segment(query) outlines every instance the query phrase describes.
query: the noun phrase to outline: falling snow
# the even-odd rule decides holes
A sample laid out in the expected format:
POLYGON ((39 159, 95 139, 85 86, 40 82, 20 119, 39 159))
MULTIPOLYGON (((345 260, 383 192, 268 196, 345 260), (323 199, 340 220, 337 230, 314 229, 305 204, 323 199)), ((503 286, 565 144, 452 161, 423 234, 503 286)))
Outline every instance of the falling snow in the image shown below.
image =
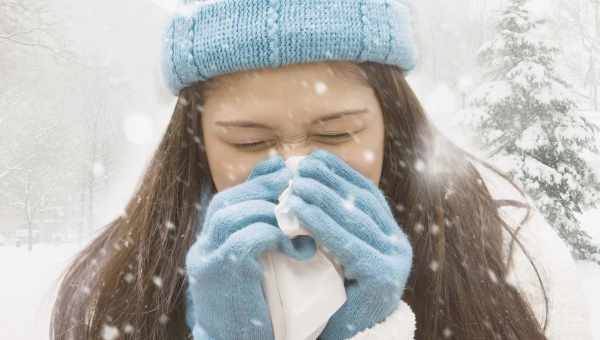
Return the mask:
POLYGON ((175 224, 171 221, 167 221, 165 224, 167 229, 170 230, 176 229, 175 228, 175 224))
POLYGON ((265 324, 261 321, 257 319, 250 319, 250 321, 254 326, 259 327, 263 327, 264 325, 265 324))
POLYGON ((93 166, 93 172, 94 176, 98 178, 104 175, 105 173, 105 168, 102 162, 95 162, 93 166))
POLYGON ((130 113, 132 114, 125 115, 123 119, 123 129, 126 137, 130 142, 134 144, 141 145, 149 144, 153 139, 155 137, 154 132, 154 123, 152 119, 149 115, 141 113, 130 113))
POLYGON ((415 232, 418 234, 422 233, 424 229, 424 227, 422 223, 418 222, 417 222, 414 227, 415 232))
MULTIPOLYGON (((56 158, 39 157, 38 163, 51 163, 59 177, 70 183, 74 183, 63 169, 82 168, 97 181, 94 187, 94 212, 89 223, 101 225, 116 216, 128 217, 123 208, 142 170, 142 166, 155 147, 167 123, 167 118, 172 111, 175 98, 164 95, 158 87, 154 85, 153 72, 140 71, 141 67, 120 67, 129 64, 139 64, 140 56, 151 55, 147 60, 157 59, 149 53, 152 39, 145 39, 136 50, 118 60, 119 67, 114 67, 112 59, 106 56, 112 49, 101 46, 103 41, 125 44, 130 34, 117 34, 108 30, 101 30, 103 35, 110 35, 111 39, 93 39, 94 44, 77 46, 76 50, 92 59, 79 61, 83 64, 92 64, 97 60, 102 63, 98 74, 84 73, 98 77, 93 82, 86 76, 80 76, 78 67, 61 68, 46 65, 48 74, 66 74, 65 80, 35 78, 37 90, 11 91, 11 88, 28 89, 22 74, 14 71, 28 68, 18 66, 6 73, 7 83, 19 85, 10 87, 0 95, 0 101, 8 111, 0 120, 0 126, 5 127, 0 133, 3 137, 13 131, 24 131, 26 125, 29 137, 36 135, 26 111, 40 111, 44 114, 31 116, 42 125, 58 121, 69 122, 69 129, 91 117, 109 116, 115 119, 115 138, 111 137, 110 143, 100 144, 102 152, 114 150, 116 159, 88 160, 87 146, 93 147, 97 137, 112 136, 108 125, 101 127, 99 136, 81 127, 86 139, 70 146, 65 140, 73 138, 59 128, 51 129, 57 133, 45 139, 66 144, 67 156, 58 148, 56 158), (26 99, 41 91, 53 96, 35 96, 40 102, 31 110, 26 99), (100 92, 100 87, 87 87, 87 84, 101 85, 106 77, 111 87, 105 92, 100 92), (86 159, 84 168, 77 165, 76 154, 86 159), (75 94, 83 86, 93 96, 82 98, 85 91, 75 94), (84 116, 81 107, 89 108, 93 116, 84 116), (115 176, 106 183, 101 182, 108 176, 115 176), (13 120, 19 124, 11 122, 11 115, 19 118, 13 120), (122 73, 119 80, 115 78, 116 73, 122 73), (91 101, 83 107, 84 100, 91 101)), ((456 4, 441 4, 432 0, 415 3, 422 13, 435 13, 439 20, 419 20, 418 25, 424 25, 424 32, 438 32, 439 37, 423 44, 424 52, 421 67, 410 79, 435 124, 458 139, 463 130, 453 131, 449 119, 463 103, 462 96, 472 91, 475 97, 485 98, 491 104, 498 104, 505 100, 513 93, 507 81, 492 82, 475 90, 478 80, 474 73, 474 42, 479 44, 481 32, 470 28, 491 23, 492 6, 470 6, 470 20, 463 20, 463 11, 456 11, 456 4), (458 33, 465 33, 460 45, 448 51, 445 38, 458 33), (447 55, 448 66, 436 63, 440 55, 447 55), (433 7, 437 11, 427 11, 433 7)), ((31 252, 15 247, 10 235, 12 226, 18 226, 21 220, 8 214, 9 220, 2 220, 5 230, 0 230, 0 243, 6 238, 8 243, 0 244, 0 265, 3 277, 0 283, 0 337, 12 340, 42 340, 48 338, 49 306, 53 296, 56 282, 68 262, 82 246, 68 243, 55 246, 44 243, 36 244, 31 252)), ((562 7, 550 6, 542 2, 547 11, 558 14, 554 19, 561 29, 554 32, 558 41, 562 35, 567 37, 561 67, 568 71, 569 78, 575 81, 573 90, 581 97, 580 104, 595 117, 593 98, 597 83, 593 66, 598 64, 594 56, 590 57, 586 51, 588 46, 579 46, 597 38, 595 33, 584 30, 589 37, 576 39, 580 27, 590 28, 595 26, 577 21, 572 28, 560 21, 572 14, 562 7)), ((149 17, 142 23, 128 27, 134 33, 146 32, 148 36, 156 36, 160 25, 155 24, 157 19, 164 20, 165 14, 177 11, 187 16, 192 15, 192 7, 181 8, 176 0, 151 0, 150 2, 134 1, 124 6, 116 5, 120 10, 114 20, 127 22, 133 13, 150 13, 149 17), (151 6, 168 11, 163 14, 151 6)), ((577 261, 577 269, 582 279, 582 286, 592 311, 592 320, 600 320, 600 308, 596 302, 600 300, 597 288, 600 284, 600 267, 591 262, 577 261)), ((577 178, 568 173, 566 168, 546 169, 533 162, 514 163, 510 163, 550 183, 558 184, 562 183, 569 188, 577 188, 577 178)), ((114 11, 113 5, 82 3, 72 8, 78 19, 65 28, 73 28, 82 23, 90 23, 89 27, 94 27, 106 17, 97 11, 114 11)), ((507 74, 518 84, 525 85, 529 82, 542 83, 548 72, 532 62, 522 62, 507 74)), ((39 218, 39 226, 49 230, 57 226, 77 227, 82 214, 66 209, 64 213, 49 214, 48 224, 44 215, 39 218)), ((522 150, 532 151, 545 142, 545 137, 539 125, 531 124, 514 144, 522 150)), ((589 133, 577 123, 556 127, 556 135, 565 140, 586 139, 589 133)), ((113 340, 124 338, 122 333, 131 334, 136 330, 131 323, 125 323, 121 327, 105 324, 101 329, 101 339, 113 340)), ((35 149, 44 149, 32 143, 31 148, 24 145, 13 151, 8 144, 6 150, 9 157, 1 159, 0 166, 11 167, 10 158, 21 154, 24 160, 36 156, 35 149)), ((541 87, 534 93, 541 104, 548 105, 555 97, 555 90, 562 91, 560 87, 541 87)), ((39 53, 46 53, 33 48, 24 53, 14 53, 5 61, 11 66, 11 58, 20 58, 16 64, 39 59, 39 53)), ((321 81, 313 82, 303 81, 301 85, 320 96, 334 90, 321 81)), ((77 192, 57 186, 48 188, 68 198, 72 206, 80 204, 77 192)), ((427 159, 418 161, 413 165, 416 171, 430 173, 435 171, 436 164, 427 159)), ((120 249, 119 243, 107 244, 108 249, 102 249, 100 257, 91 260, 90 265, 96 268, 113 248, 120 249)), ((130 284, 136 281, 135 268, 130 266, 123 275, 124 284, 130 284)), ((366 162, 374 162, 376 154, 371 151, 365 151, 362 156, 366 162)), ((446 228, 447 223, 441 226, 433 225, 427 229, 432 235, 438 235, 441 228, 446 228)), ((45 184, 40 189, 52 184, 52 171, 43 175, 45 184)), ((451 338, 456 335, 447 327, 442 330, 443 338, 451 338)), ((589 230, 597 233, 597 217, 585 222, 593 226, 589 230)), ((163 279, 155 275, 151 281, 159 288, 163 286, 163 279)), ((58 16, 56 22, 67 22, 63 18, 69 12, 54 11, 58 16)), ((168 221, 158 229, 175 230, 175 224, 168 221)), ((499 279, 491 269, 487 269, 487 275, 493 283, 499 279)), ((418 223, 413 226, 415 233, 422 234, 426 228, 418 223)), ((89 285, 82 285, 77 289, 84 294, 91 294, 89 285)), ((398 203, 395 207, 397 212, 404 212, 411 208, 398 203)), ((232 181, 238 180, 232 167, 226 175, 232 181)), ((166 325, 170 317, 166 314, 161 314, 158 321, 166 325)), ((445 199, 451 199, 456 192, 450 187, 445 194, 445 199)), ((440 266, 437 261, 432 261, 428 268, 435 272, 440 266)), ((535 46, 544 40, 523 36, 535 46)), ((250 323, 258 327, 265 326, 261 320, 251 319, 250 323)), ((81 37, 91 33, 85 30, 73 30, 81 37)), ((489 136, 500 137, 503 131, 490 131, 489 136)), ((346 200, 343 205, 348 208, 354 207, 353 200, 346 200)), ((196 135, 192 135, 194 144, 201 144, 202 140, 196 135)), ((600 340, 600 331, 596 321, 596 336, 593 340, 600 340)), ((481 113, 471 111, 474 119, 481 119, 481 113)), ((398 161, 398 166, 405 168, 411 166, 403 161, 398 161)), ((179 104, 186 106, 191 104, 181 97, 179 104)), ((204 108, 199 103, 195 108, 197 112, 203 112, 204 108)), ((584 12, 581 21, 594 16, 584 12)), ((130 247, 132 241, 124 240, 124 247, 130 247)), ((185 275, 183 268, 177 268, 178 275, 185 275)), ((198 202, 193 207, 199 212, 202 207, 198 202)), ((36 168, 32 165, 24 164, 23 169, 36 168)), ((277 151, 271 148, 268 155, 273 156, 277 151)), ((497 40, 496 44, 506 44, 506 40, 497 40)), ((519 123, 515 121, 515 127, 528 127, 519 123)), ((6 138, 10 144, 20 141, 6 138)), ((7 200, 6 205, 10 206, 15 202, 7 200)), ((234 46, 225 44, 221 48, 228 48, 234 46)), ((354 329, 354 325, 347 324, 348 329, 354 329)), ((0 168, 0 175, 4 174, 4 168, 0 168)), ((394 147, 404 147, 397 142, 394 147)), ((229 260, 235 261, 237 257, 233 256, 229 260)), ((195 131, 188 128, 190 135, 195 131)), ((138 197, 140 203, 145 197, 138 197)), ((572 13, 581 14, 574 9, 572 13)), ((487 328, 492 326, 486 321, 487 328)))
POLYGON ((152 280, 155 285, 159 288, 162 288, 163 282, 162 278, 158 276, 153 276, 152 280))
POLYGON ((440 229, 440 227, 436 224, 432 224, 430 228, 432 236, 433 235, 437 235, 439 233, 440 229))
POLYGON ((444 338, 448 338, 452 337, 453 332, 449 329, 451 328, 446 327, 445 329, 444 327, 443 334, 444 338))
POLYGON ((133 282, 134 278, 135 278, 133 274, 132 273, 128 273, 124 276, 124 280, 128 283, 129 283, 133 282))
POLYGON ((169 318, 166 314, 161 314, 159 318, 159 322, 162 324, 166 324, 168 322, 169 318))
POLYGON ((363 156, 365 160, 366 161, 370 163, 374 161, 375 159, 375 154, 374 152, 370 150, 367 150, 363 152, 363 156))
POLYGON ((419 172, 423 172, 425 169, 425 164, 423 160, 419 159, 415 162, 415 170, 419 172))
POLYGON ((104 324, 101 333, 102 340, 114 340, 118 338, 120 333, 117 327, 112 326, 104 324))
POLYGON ((320 81, 316 81, 314 85, 315 92, 319 95, 323 95, 328 89, 327 85, 324 82, 320 81))
POLYGON ((134 332, 134 327, 129 323, 125 323, 124 328, 123 326, 123 330, 126 334, 130 334, 134 332))
POLYGON ((355 208, 355 197, 351 196, 348 196, 343 202, 343 207, 348 210, 351 210, 355 208))

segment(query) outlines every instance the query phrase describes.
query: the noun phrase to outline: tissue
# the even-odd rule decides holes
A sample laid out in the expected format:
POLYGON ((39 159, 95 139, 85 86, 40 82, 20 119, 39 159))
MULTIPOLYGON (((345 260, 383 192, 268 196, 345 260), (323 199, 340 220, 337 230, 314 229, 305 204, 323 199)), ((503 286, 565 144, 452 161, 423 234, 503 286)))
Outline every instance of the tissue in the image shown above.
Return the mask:
MULTIPOLYGON (((325 327, 330 317, 343 305, 347 298, 344 283, 343 271, 338 264, 323 251, 318 241, 316 251, 312 258, 302 261, 296 260, 280 252, 274 251, 268 252, 262 256, 261 260, 264 270, 263 292, 270 310, 275 340, 316 340, 319 335, 325 327)), ((279 197, 279 202, 275 209, 275 213, 278 224, 284 233, 292 239, 297 236, 312 235, 301 226, 297 218, 285 204, 290 190, 289 185, 279 197)), ((306 156, 295 156, 286 159, 286 166, 295 173, 299 161, 306 156)))

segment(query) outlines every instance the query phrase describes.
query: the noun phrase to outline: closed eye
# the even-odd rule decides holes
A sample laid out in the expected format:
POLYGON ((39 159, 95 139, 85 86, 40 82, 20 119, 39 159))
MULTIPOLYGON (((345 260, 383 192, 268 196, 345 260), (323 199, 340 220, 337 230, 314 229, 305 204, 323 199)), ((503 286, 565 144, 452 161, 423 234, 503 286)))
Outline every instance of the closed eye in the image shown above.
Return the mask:
POLYGON ((267 144, 268 142, 263 141, 261 142, 250 143, 238 144, 232 144, 235 146, 241 148, 251 148, 263 145, 263 144, 267 144))
POLYGON ((341 134, 320 134, 315 136, 330 138, 350 137, 351 137, 351 134, 349 133, 343 133, 341 134))
MULTIPOLYGON (((233 144, 234 146, 242 148, 252 148, 270 143, 270 141, 262 141, 260 142, 249 143, 237 144, 233 144)), ((344 138, 351 137, 351 133, 344 133, 342 134, 324 134, 314 135, 318 137, 333 138, 344 138)))

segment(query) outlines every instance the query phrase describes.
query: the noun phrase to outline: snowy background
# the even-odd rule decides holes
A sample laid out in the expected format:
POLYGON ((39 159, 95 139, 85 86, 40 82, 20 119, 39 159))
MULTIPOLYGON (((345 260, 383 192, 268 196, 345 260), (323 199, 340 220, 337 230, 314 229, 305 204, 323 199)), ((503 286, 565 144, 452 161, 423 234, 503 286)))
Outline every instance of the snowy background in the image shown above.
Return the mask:
MULTIPOLYGON (((0 339, 22 340, 47 339, 48 318, 57 277, 71 257, 105 224, 121 213, 165 127, 176 100, 162 85, 158 60, 161 29, 173 7, 169 0, 90 1, 60 0, 0 0, 0 274, 0 339)), ((479 52, 498 37, 497 23, 508 0, 421 0, 414 6, 420 56, 419 67, 408 79, 436 125, 459 144, 475 152, 480 151, 466 135, 457 118, 474 111, 472 93, 485 88, 484 74, 489 66, 477 58, 479 52)), ((535 37, 539 42, 558 45, 554 73, 570 84, 569 93, 577 105, 571 112, 600 125, 599 90, 600 78, 600 22, 598 2, 594 0, 545 0, 530 2, 532 17, 547 19, 543 32, 535 37)), ((593 318, 596 340, 600 338, 600 266, 591 260, 578 260, 577 265, 593 318)), ((591 244, 600 244, 600 208, 590 208, 577 215, 577 228, 591 236, 591 244)), ((582 156, 594 172, 600 173, 600 156, 588 152, 582 156)))

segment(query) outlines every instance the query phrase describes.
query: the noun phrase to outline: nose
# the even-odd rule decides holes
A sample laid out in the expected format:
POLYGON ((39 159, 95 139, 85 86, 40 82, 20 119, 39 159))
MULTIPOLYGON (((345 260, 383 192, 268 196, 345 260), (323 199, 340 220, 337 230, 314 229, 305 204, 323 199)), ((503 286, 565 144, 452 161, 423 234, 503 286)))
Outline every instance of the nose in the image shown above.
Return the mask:
POLYGON ((277 147, 277 151, 286 159, 287 159, 293 156, 300 156, 307 155, 315 150, 315 146, 310 143, 309 139, 305 139, 298 142, 281 142, 277 147))

